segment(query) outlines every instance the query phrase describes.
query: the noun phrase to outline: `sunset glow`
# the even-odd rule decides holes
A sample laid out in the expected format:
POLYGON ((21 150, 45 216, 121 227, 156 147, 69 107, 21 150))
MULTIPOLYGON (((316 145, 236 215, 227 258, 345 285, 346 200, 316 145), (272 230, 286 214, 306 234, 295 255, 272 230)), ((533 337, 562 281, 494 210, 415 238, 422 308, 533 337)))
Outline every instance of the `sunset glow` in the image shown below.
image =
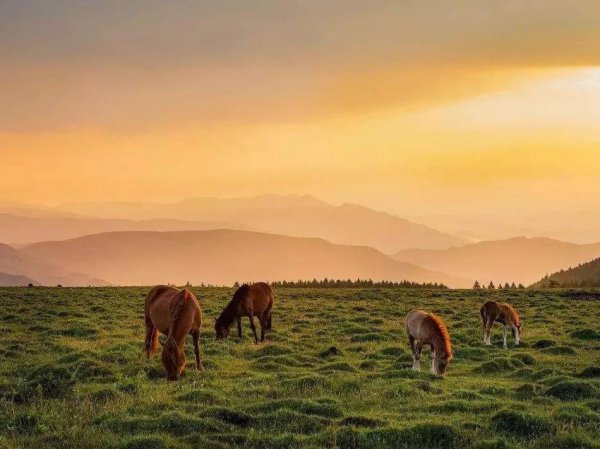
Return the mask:
POLYGON ((477 2, 450 2, 438 5, 440 14, 428 16, 429 6, 412 4, 401 7, 386 1, 367 11, 333 2, 327 12, 341 14, 329 30, 313 4, 284 10, 270 3, 255 13, 232 1, 233 10, 211 4, 212 26, 205 19, 199 6, 184 12, 156 4, 156 14, 140 15, 139 4, 118 13, 115 4, 98 11, 62 1, 66 16, 60 8, 41 14, 41 5, 7 2, 0 10, 2 64, 0 106, 0 164, 8 168, 3 175, 0 201, 56 204, 94 200, 168 201, 193 196, 248 196, 265 193, 312 194, 334 202, 358 202, 400 214, 418 214, 444 210, 512 211, 551 208, 594 208, 600 187, 595 178, 600 168, 600 88, 599 31, 589 20, 599 9, 595 2, 580 2, 565 15, 562 1, 516 7, 494 6, 503 20, 488 21, 494 14, 482 15, 477 2), (432 26, 429 41, 417 25, 422 22, 432 26), (37 30, 32 34, 18 28, 25 24, 37 30), (420 38, 419 48, 413 46, 411 38, 420 38), (111 29, 104 34, 92 25, 111 29), (54 33, 61 26, 70 33, 54 33), (546 44, 551 37, 561 43, 546 44), (179 30, 171 35, 164 27, 179 30))

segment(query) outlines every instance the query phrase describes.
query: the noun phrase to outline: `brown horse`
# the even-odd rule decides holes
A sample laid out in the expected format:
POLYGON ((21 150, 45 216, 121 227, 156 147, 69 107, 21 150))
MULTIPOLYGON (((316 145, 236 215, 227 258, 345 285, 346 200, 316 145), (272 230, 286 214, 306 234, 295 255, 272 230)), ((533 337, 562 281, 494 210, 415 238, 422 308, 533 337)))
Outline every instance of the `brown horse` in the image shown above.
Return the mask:
POLYGON ((506 303, 501 303, 493 301, 488 301, 480 308, 480 313, 482 321, 484 336, 484 344, 491 345, 491 328, 495 321, 503 324, 503 347, 507 349, 507 327, 511 327, 510 328, 516 344, 518 346, 520 342, 520 336, 522 324, 519 315, 513 307, 506 303))
POLYGON ((440 318, 432 313, 428 313, 422 310, 414 310, 409 313, 406 318, 406 327, 410 344, 413 354, 413 369, 420 370, 420 359, 423 346, 428 344, 431 348, 431 372, 435 374, 443 376, 447 369, 449 363, 452 358, 452 351, 449 333, 440 318))
POLYGON ((166 334, 167 338, 162 350, 162 361, 166 371, 167 380, 178 380, 185 370, 185 355, 183 349, 185 335, 192 334, 197 370, 203 370, 199 350, 199 338, 202 321, 201 307, 196 297, 188 289, 180 290, 167 286, 155 286, 148 294, 145 299, 146 353, 147 359, 158 350, 158 339, 159 333, 166 334))
POLYGON ((258 317, 261 325, 261 335, 260 342, 264 341, 265 330, 271 330, 271 324, 272 320, 271 313, 274 301, 274 297, 272 289, 269 285, 263 282, 259 282, 251 285, 244 284, 235 292, 232 299, 215 322, 216 339, 224 339, 229 335, 232 322, 237 320, 238 336, 242 338, 241 319, 244 316, 248 316, 256 344, 258 344, 258 338, 254 321, 254 316, 258 317))

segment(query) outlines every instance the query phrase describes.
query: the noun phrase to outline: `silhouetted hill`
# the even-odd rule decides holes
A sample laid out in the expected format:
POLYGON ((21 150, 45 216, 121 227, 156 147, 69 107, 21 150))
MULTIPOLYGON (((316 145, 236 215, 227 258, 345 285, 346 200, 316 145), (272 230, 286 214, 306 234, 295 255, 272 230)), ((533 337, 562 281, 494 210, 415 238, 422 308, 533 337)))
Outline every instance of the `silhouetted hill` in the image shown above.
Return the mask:
POLYGON ((571 266, 591 259, 600 256, 600 243, 581 245, 544 238, 533 238, 517 237, 511 239, 476 243, 443 250, 404 250, 395 254, 394 258, 398 260, 413 263, 428 269, 444 272, 451 275, 478 279, 482 283, 487 284, 491 279, 494 283, 503 282, 513 282, 526 284, 531 284, 546 274, 556 271, 565 266, 571 266))
POLYGON ((108 218, 133 219, 175 219, 189 221, 202 221, 239 223, 257 231, 301 237, 319 237, 335 243, 353 245, 370 246, 388 254, 404 248, 444 248, 464 244, 465 240, 404 219, 394 215, 351 204, 334 206, 310 196, 291 196, 263 195, 252 198, 219 199, 215 198, 194 198, 175 203, 166 204, 146 203, 88 203, 62 206, 60 210, 108 218))
POLYGON ((575 287, 600 287, 600 257, 589 262, 583 263, 565 270, 561 270, 551 275, 545 277, 531 286, 533 288, 575 287))
POLYGON ((63 240, 91 234, 119 231, 169 231, 223 229, 252 230, 248 227, 238 223, 226 222, 199 222, 168 219, 142 220, 107 219, 77 216, 70 217, 60 216, 38 216, 34 217, 0 213, 0 235, 4 241, 14 244, 20 244, 51 240, 63 240))
POLYGON ((211 231, 171 232, 121 232, 98 234, 64 241, 35 243, 20 250, 27 255, 49 261, 71 270, 83 270, 117 285, 149 285, 161 283, 183 284, 189 281, 194 283, 231 284, 236 281, 263 280, 289 280, 323 278, 390 280, 410 280, 420 282, 437 282, 452 285, 462 284, 468 281, 423 269, 412 264, 399 262, 374 249, 366 247, 338 245, 317 238, 300 238, 244 231, 215 230, 211 231))
POLYGON ((54 285, 61 284, 67 286, 107 285, 108 282, 83 274, 79 268, 69 269, 65 269, 58 264, 51 261, 45 261, 23 251, 4 244, 0 244, 0 272, 7 273, 13 275, 19 275, 34 279, 41 284, 46 285, 54 285))
POLYGON ((28 286, 29 284, 38 285, 40 283, 28 277, 21 275, 17 275, 6 273, 0 272, 0 286, 28 286))

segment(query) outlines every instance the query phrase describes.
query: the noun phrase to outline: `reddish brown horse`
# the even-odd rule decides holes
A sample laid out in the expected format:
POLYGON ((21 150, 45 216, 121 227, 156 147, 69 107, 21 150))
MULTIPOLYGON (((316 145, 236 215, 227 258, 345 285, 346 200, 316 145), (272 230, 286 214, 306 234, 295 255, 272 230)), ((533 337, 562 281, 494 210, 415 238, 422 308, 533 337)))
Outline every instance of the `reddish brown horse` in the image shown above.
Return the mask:
POLYGON ((452 349, 449 334, 444 324, 438 316, 421 310, 414 310, 409 313, 406 318, 406 327, 410 344, 413 354, 413 369, 420 370, 420 360, 422 349, 424 345, 430 345, 431 349, 431 372, 443 376, 447 369, 449 363, 452 358, 452 349))
POLYGON ((145 301, 146 353, 147 359, 158 350, 158 339, 159 333, 166 334, 167 338, 162 350, 162 361, 166 371, 167 380, 178 380, 185 370, 185 354, 183 348, 186 335, 191 334, 193 339, 197 370, 203 370, 199 350, 199 339, 202 317, 200 305, 196 297, 188 289, 180 290, 167 286, 156 286, 147 294, 145 301))
POLYGON ((521 322, 519 315, 513 307, 506 303, 500 303, 493 301, 488 301, 480 308, 480 314, 482 321, 484 336, 484 344, 491 345, 491 328, 495 321, 503 324, 503 347, 507 349, 507 327, 510 328, 516 344, 518 346, 520 342, 521 322))
POLYGON ((258 338, 254 321, 255 316, 259 318, 261 329, 261 333, 260 342, 264 341, 265 330, 271 330, 271 324, 272 320, 271 313, 274 301, 274 297, 272 289, 269 285, 263 282, 250 285, 245 284, 238 288, 234 294, 232 299, 215 322, 216 339, 224 339, 230 334, 230 328, 234 321, 237 321, 238 337, 242 338, 241 317, 248 316, 256 344, 258 344, 258 338))

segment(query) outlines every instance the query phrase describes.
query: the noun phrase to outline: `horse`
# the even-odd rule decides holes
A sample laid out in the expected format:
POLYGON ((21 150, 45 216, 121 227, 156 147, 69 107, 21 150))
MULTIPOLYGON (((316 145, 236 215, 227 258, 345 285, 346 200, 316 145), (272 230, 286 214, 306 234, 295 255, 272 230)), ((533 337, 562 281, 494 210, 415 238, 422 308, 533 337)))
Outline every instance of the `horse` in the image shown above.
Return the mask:
POLYGON ((200 329, 202 324, 202 317, 201 308, 197 298, 187 289, 179 290, 169 286, 156 286, 150 290, 145 299, 146 351, 146 357, 150 358, 158 349, 158 342, 159 333, 166 334, 167 338, 162 350, 162 360, 168 380, 177 380, 184 374, 186 357, 183 348, 186 335, 191 334, 193 341, 197 369, 203 372, 203 366, 200 359, 199 344, 200 329))
POLYGON ((248 316, 256 344, 258 344, 258 338, 254 320, 255 315, 259 318, 261 329, 261 334, 260 341, 264 342, 265 330, 272 330, 272 318, 271 314, 274 301, 274 297, 272 289, 267 283, 261 282, 250 285, 245 284, 238 288, 234 294, 232 299, 225 308, 215 322, 216 339, 226 339, 230 332, 230 328, 233 322, 237 321, 238 336, 242 339, 241 317, 248 316))
POLYGON ((420 370, 420 363, 421 353, 424 345, 430 345, 431 369, 432 373, 442 376, 446 373, 449 363, 453 356, 450 337, 446 327, 437 315, 420 310, 412 310, 406 317, 406 328, 413 355, 413 370, 420 370))
POLYGON ((493 301, 488 301, 480 308, 480 314, 482 321, 484 336, 484 344, 491 345, 491 327, 495 321, 499 322, 503 324, 503 347, 507 349, 507 326, 510 327, 512 335, 517 346, 520 344, 520 336, 522 324, 519 315, 513 307, 506 303, 501 303, 493 301))

